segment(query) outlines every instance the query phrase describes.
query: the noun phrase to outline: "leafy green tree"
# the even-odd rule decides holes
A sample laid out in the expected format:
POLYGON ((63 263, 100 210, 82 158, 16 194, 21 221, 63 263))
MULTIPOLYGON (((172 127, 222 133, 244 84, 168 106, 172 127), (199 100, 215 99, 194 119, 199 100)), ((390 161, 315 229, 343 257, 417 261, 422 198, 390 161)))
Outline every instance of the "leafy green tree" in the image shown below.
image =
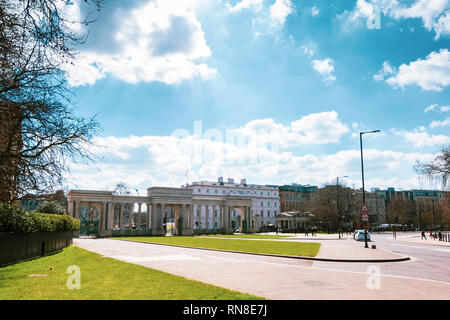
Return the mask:
POLYGON ((56 201, 53 201, 48 200, 41 202, 36 210, 37 212, 51 214, 57 214, 62 215, 66 214, 66 209, 60 202, 56 201))

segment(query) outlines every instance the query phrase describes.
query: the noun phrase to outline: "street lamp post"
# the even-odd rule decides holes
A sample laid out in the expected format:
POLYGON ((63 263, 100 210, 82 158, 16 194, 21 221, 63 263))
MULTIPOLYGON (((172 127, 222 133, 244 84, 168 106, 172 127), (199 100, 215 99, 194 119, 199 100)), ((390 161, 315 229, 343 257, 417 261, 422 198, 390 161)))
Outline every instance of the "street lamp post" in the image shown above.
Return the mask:
POLYGON ((346 178, 349 176, 341 176, 336 178, 337 196, 337 210, 339 225, 339 239, 341 239, 341 231, 342 227, 341 218, 342 218, 340 212, 340 205, 339 188, 339 179, 342 178, 346 178))
MULTIPOLYGON (((363 134, 376 133, 380 132, 380 130, 372 130, 374 131, 364 132, 360 132, 360 145, 361 161, 362 181, 362 189, 363 203, 364 208, 366 203, 365 200, 365 194, 364 175, 363 155, 362 138, 363 134)), ((364 222, 365 228, 365 233, 364 231, 365 237, 365 248, 368 248, 367 237, 367 221, 364 222)))

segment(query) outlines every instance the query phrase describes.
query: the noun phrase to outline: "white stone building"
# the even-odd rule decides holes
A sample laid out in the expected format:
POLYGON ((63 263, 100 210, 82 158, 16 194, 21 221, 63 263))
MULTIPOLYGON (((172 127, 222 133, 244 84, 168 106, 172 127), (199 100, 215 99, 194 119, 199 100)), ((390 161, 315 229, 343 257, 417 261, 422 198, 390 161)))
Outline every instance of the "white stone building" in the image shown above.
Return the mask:
MULTIPOLYGON (((227 196, 241 196, 244 198, 251 198, 253 203, 250 214, 251 216, 249 230, 257 233, 262 226, 270 224, 275 224, 275 218, 280 212, 280 204, 279 191, 277 187, 272 187, 263 185, 247 184, 246 179, 242 179, 239 183, 235 183, 233 178, 225 182, 221 176, 217 182, 205 181, 200 181, 185 185, 184 187, 192 190, 193 196, 200 197, 211 198, 227 196)), ((196 220, 195 229, 196 225, 200 229, 207 224, 206 218, 211 219, 211 214, 206 215, 206 212, 201 212, 200 215, 194 214, 194 217, 200 217, 200 221, 196 220)), ((240 225, 240 214, 239 210, 233 210, 231 218, 233 227, 240 225)), ((211 221, 208 221, 209 226, 211 221)))

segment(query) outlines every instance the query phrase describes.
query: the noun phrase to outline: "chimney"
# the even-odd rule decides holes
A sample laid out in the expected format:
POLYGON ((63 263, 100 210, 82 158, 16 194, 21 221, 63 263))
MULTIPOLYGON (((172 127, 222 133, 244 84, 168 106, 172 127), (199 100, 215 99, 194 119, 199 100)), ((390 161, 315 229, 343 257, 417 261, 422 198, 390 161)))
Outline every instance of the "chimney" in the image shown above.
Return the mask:
POLYGON ((228 178, 228 183, 233 184, 234 184, 234 179, 228 178))
POLYGON ((219 177, 218 180, 219 183, 223 183, 223 177, 219 177))
POLYGON ((245 179, 241 179, 241 184, 245 185, 246 183, 246 179, 244 178, 245 179))

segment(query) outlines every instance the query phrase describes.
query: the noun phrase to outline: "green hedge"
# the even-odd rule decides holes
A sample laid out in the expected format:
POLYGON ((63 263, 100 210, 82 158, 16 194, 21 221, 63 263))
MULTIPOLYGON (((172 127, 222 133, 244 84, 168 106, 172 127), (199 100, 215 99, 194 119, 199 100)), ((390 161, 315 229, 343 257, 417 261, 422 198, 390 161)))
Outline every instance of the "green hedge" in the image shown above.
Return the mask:
POLYGON ((73 231, 78 231, 80 226, 80 221, 66 215, 45 214, 36 212, 29 212, 17 206, 4 203, 0 203, 0 232, 30 233, 37 232, 73 231))

